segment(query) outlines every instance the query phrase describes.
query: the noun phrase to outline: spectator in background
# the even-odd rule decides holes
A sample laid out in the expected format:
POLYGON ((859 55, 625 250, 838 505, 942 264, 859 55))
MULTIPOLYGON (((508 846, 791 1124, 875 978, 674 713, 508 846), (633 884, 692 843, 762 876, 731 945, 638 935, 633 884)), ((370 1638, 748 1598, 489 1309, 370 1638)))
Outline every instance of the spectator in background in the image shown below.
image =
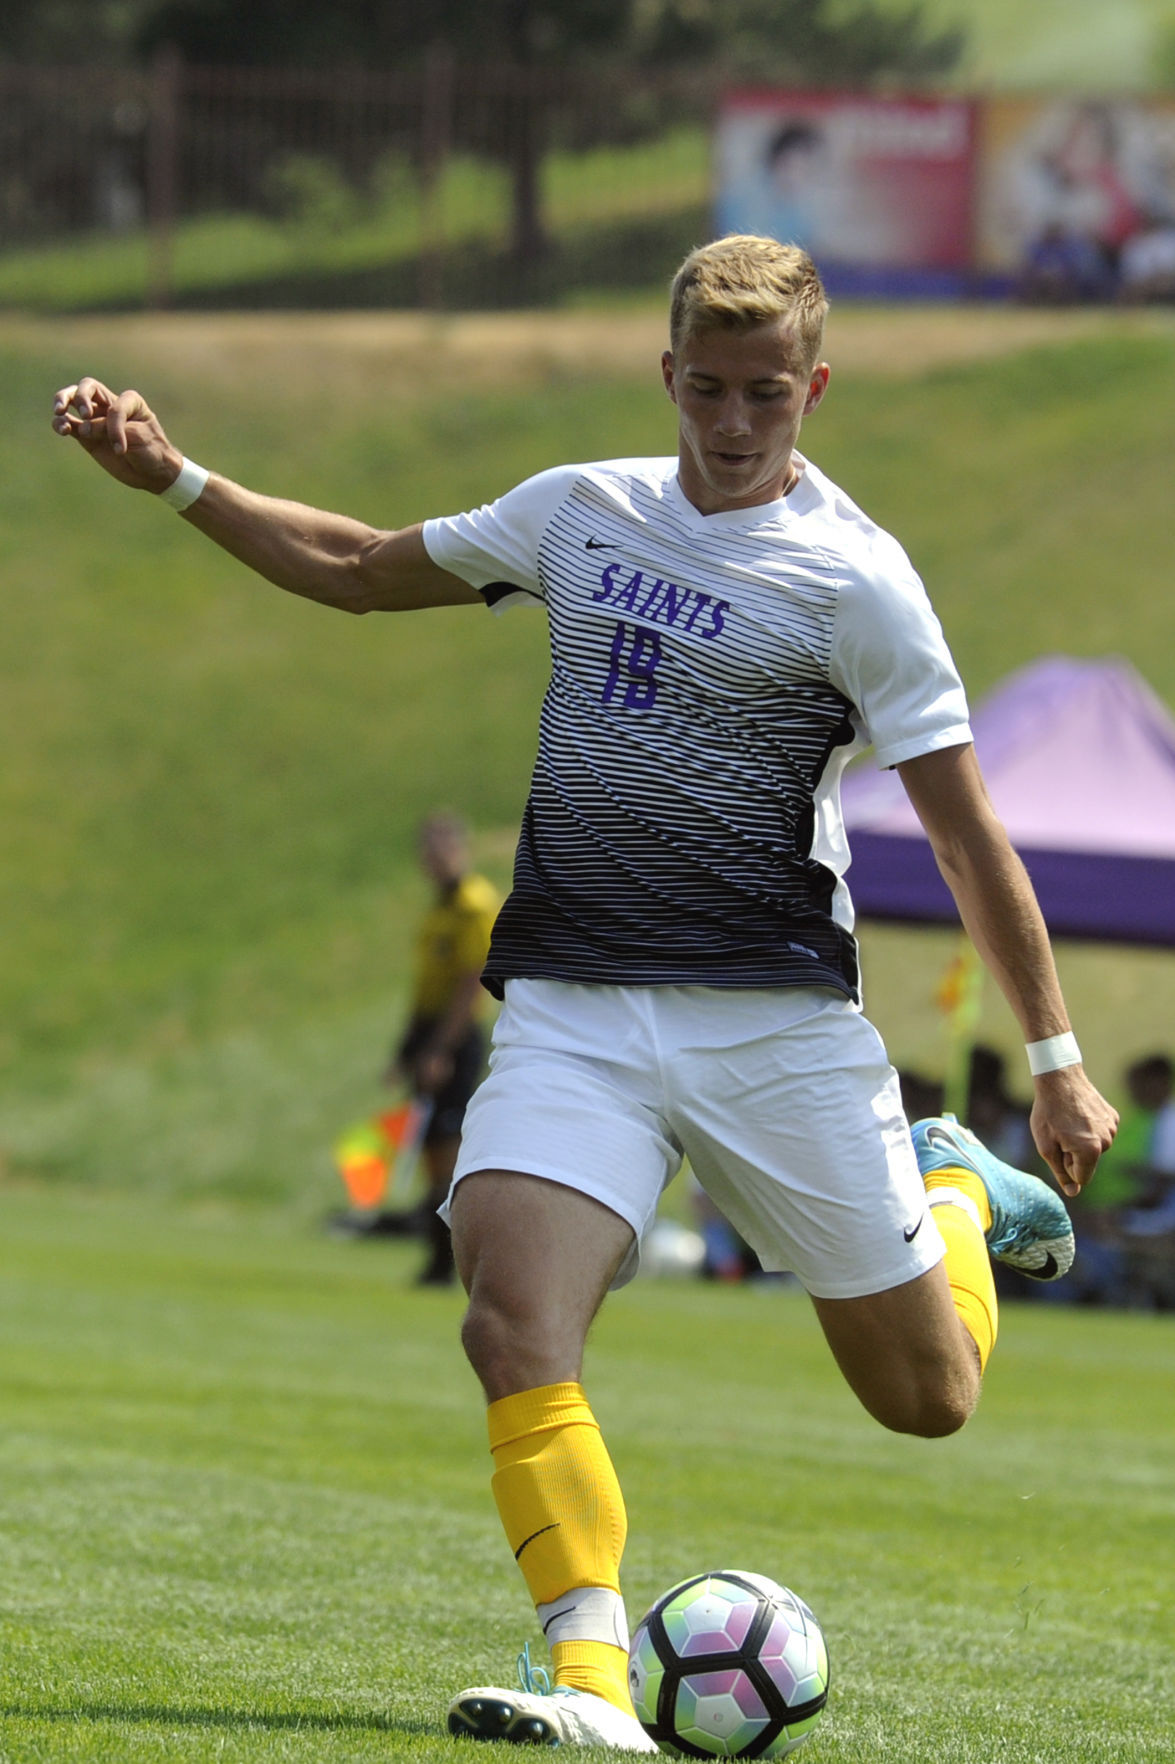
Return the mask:
POLYGON ((690 1200, 697 1230, 705 1246, 705 1253, 700 1272, 703 1278, 730 1283, 738 1282, 762 1274, 762 1266, 755 1252, 717 1206, 691 1172, 690 1177, 690 1200))
POLYGON ((1079 1240, 1069 1298, 1072 1302, 1121 1306, 1145 1304, 1156 1258, 1175 1253, 1164 1241, 1167 1231, 1175 1232, 1175 1219, 1168 1219, 1164 1210, 1164 1192, 1175 1169, 1175 1104, 1172 1100, 1172 1062, 1165 1054, 1155 1053, 1134 1061, 1125 1073, 1127 1099, 1122 1108, 1119 1135, 1099 1172, 1098 1190, 1072 1203, 1079 1240))
POLYGON ((1175 303, 1175 218, 1151 211, 1143 217, 1140 227, 1122 246, 1118 266, 1118 297, 1124 304, 1175 303))
POLYGON ((1031 1133, 1029 1108, 1011 1095, 1006 1082, 1006 1062, 1001 1052, 978 1043, 972 1049, 970 1057, 966 1124, 1002 1159, 1024 1167, 1031 1167, 1036 1156, 1031 1133))
POLYGON ((943 1114, 945 1105, 945 1096, 942 1082, 911 1070, 903 1069, 898 1074, 903 1109, 909 1122, 943 1114))
POLYGON ((1022 303, 1060 306, 1106 299, 1110 293, 1111 281, 1103 255, 1090 238, 1057 221, 1048 225, 1027 247, 1016 290, 1017 297, 1022 303))
POLYGON ((1125 1276, 1131 1302, 1163 1310, 1175 1309, 1175 1097, 1173 1093, 1175 1066, 1169 1056, 1154 1053, 1131 1068, 1131 1095, 1140 1094, 1142 1108, 1149 1110, 1150 1128, 1143 1161, 1134 1167, 1137 1190, 1135 1204, 1125 1207, 1120 1220, 1126 1267, 1125 1276))
POLYGON ((1140 1203, 1149 1184, 1149 1174, 1157 1154, 1168 1158, 1169 1167, 1175 1168, 1175 1104, 1171 1103, 1172 1081, 1172 1062, 1165 1054, 1154 1053, 1134 1061, 1125 1073, 1127 1100, 1122 1109, 1120 1134, 1099 1177, 1098 1208, 1118 1214, 1140 1203))
MULTIPOLYGON (((999 1051, 984 1044, 976 1044, 971 1050, 969 1061, 966 1112, 966 1125, 987 1142, 1000 1147, 1000 1158, 1017 1157, 1023 1167, 1040 1170, 1031 1133, 1029 1107, 1012 1096, 1007 1086, 1005 1058, 999 1051)), ((994 1270, 998 1295, 1005 1299, 1040 1300, 1040 1282, 1031 1280, 1010 1267, 1001 1266, 994 1270)))

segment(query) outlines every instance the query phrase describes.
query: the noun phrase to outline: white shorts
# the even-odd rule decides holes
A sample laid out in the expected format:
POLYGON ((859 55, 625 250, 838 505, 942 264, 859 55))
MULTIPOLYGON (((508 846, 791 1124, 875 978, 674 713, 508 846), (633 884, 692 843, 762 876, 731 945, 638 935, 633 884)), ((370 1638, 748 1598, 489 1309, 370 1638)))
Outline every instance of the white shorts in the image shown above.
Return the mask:
POLYGON ((640 1240, 654 1220, 660 1195, 686 1157, 702 1185, 770 1271, 792 1270, 812 1296, 856 1297, 891 1288, 919 1276, 943 1258, 944 1245, 927 1207, 895 1074, 876 1030, 848 1000, 825 988, 616 987, 511 979, 495 1030, 489 1073, 467 1109, 454 1183, 482 1169, 514 1171, 552 1180, 594 1197, 630 1223, 637 1240, 614 1284, 621 1285, 637 1271, 640 1240))

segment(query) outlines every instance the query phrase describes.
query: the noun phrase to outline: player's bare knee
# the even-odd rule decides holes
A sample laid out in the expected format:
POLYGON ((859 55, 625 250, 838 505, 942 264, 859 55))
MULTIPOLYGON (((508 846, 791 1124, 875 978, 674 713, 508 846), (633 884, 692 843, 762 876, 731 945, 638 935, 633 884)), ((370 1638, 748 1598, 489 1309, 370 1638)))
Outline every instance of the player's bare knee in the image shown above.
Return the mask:
POLYGON ((560 1381, 569 1375, 554 1355, 550 1340, 556 1331, 544 1327, 541 1319, 477 1294, 476 1287, 462 1324, 461 1335, 463 1349, 489 1400, 560 1381))
POLYGON ((974 1410, 975 1403, 968 1393, 961 1391, 951 1391, 923 1401, 917 1415, 916 1424, 906 1430, 921 1438, 938 1438, 947 1437, 957 1432, 966 1424, 974 1410))
POLYGON ((958 1432, 970 1418, 978 1399, 978 1381, 964 1376, 925 1384, 912 1392, 906 1408, 904 1424, 895 1430, 923 1438, 942 1438, 958 1432))
POLYGON ((859 1393, 870 1413, 890 1431, 922 1438, 946 1437, 960 1430, 974 1412, 979 1396, 978 1367, 952 1365, 945 1367, 926 1368, 921 1374, 894 1381, 885 1389, 859 1393))
POLYGON ((500 1381, 501 1373, 512 1357, 514 1331, 509 1321, 498 1308, 475 1295, 471 1299, 461 1326, 461 1339, 463 1348, 472 1368, 488 1391, 500 1381))

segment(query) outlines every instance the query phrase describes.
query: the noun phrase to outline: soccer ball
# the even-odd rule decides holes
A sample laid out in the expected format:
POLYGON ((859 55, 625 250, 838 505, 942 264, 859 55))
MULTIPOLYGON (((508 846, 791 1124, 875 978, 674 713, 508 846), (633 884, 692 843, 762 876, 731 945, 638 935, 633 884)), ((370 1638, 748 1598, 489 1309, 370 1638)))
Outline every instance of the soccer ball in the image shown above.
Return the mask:
POLYGON ((760 1574, 728 1570, 696 1575, 669 1589, 648 1611, 636 1629, 630 1650, 628 1682, 638 1720, 658 1746, 675 1757, 784 1759, 800 1745, 816 1725, 829 1693, 829 1664, 822 1631, 810 1608, 793 1593, 760 1574))

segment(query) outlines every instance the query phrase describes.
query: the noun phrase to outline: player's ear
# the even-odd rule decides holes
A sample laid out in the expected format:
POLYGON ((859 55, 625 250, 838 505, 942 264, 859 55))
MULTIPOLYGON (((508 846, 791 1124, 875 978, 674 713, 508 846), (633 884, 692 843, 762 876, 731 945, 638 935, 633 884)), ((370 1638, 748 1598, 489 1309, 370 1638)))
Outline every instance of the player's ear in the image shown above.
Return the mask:
POLYGON ((830 377, 830 369, 827 363, 820 362, 816 365, 811 374, 808 393, 803 412, 804 416, 811 414, 821 402, 827 390, 830 377))
POLYGON ((675 388, 674 359, 671 350, 665 350, 662 355, 661 364, 664 384, 668 395, 673 402, 677 403, 675 388))

